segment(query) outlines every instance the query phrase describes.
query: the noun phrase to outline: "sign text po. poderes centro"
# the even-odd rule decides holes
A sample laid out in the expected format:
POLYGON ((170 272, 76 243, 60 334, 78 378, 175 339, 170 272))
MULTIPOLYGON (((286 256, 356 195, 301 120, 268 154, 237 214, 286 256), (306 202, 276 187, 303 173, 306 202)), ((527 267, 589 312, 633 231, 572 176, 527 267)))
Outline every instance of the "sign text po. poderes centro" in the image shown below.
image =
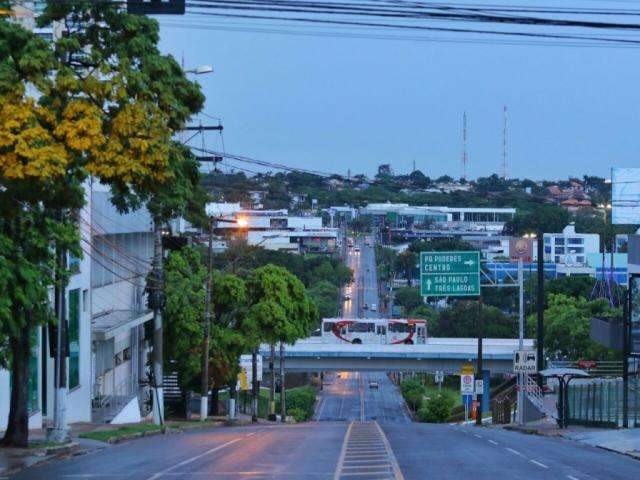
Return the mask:
POLYGON ((421 295, 426 296, 480 296, 480 257, 478 251, 453 251, 451 252, 421 252, 420 259, 421 283, 421 295))

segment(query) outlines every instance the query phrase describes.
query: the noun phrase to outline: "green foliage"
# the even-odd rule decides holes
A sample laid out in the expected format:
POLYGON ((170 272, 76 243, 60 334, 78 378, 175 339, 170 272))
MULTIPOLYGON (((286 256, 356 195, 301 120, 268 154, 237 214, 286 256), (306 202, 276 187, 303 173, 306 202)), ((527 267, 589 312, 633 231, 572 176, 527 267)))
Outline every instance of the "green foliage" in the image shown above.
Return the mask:
POLYGON ((559 232, 571 222, 571 214, 566 210, 558 206, 547 204, 540 204, 528 211, 520 211, 514 216, 513 220, 505 225, 505 230, 512 234, 519 235, 530 233, 543 232, 548 233, 559 232))
POLYGON ((339 305, 340 289, 328 281, 322 280, 311 287, 307 291, 310 297, 315 303, 319 312, 320 318, 335 318, 338 314, 339 305))
POLYGON ((203 337, 206 270, 197 251, 192 248, 186 248, 170 253, 165 263, 164 273, 165 309, 163 318, 165 367, 167 371, 177 371, 181 387, 186 390, 196 384, 198 375, 201 370, 201 346, 203 337))
POLYGON ((424 402, 422 406, 418 409, 417 413, 419 421, 430 423, 441 423, 446 421, 450 415, 455 402, 452 397, 445 393, 438 393, 424 402))
POLYGON ((400 389, 403 397, 409 406, 413 411, 417 411, 421 408, 425 392, 424 386, 417 380, 409 378, 403 381, 400 385, 400 389))
MULTIPOLYGON (((452 306, 441 311, 437 319, 431 322, 430 336, 441 337, 471 337, 476 335, 477 331, 477 322, 479 310, 478 303, 473 301, 459 301, 452 306)), ((517 335, 517 323, 516 319, 506 315, 497 308, 492 306, 483 305, 481 310, 484 322, 484 335, 488 338, 515 338, 517 335)))
POLYGON ((397 305, 402 306, 405 314, 416 309, 424 304, 423 298, 420 294, 419 288, 409 287, 404 287, 394 290, 394 304, 397 305))
POLYGON ((444 238, 442 239, 434 239, 429 241, 417 240, 413 242, 409 245, 409 250, 419 255, 420 252, 425 251, 471 251, 477 249, 467 242, 457 239, 448 239, 444 238))
POLYGON ((256 345, 262 341, 274 344, 279 341, 290 343, 307 336, 312 328, 318 322, 318 311, 316 306, 308 296, 301 281, 284 268, 273 265, 267 265, 253 271, 247 280, 248 297, 250 306, 245 319, 247 325, 254 328, 247 328, 247 333, 253 332, 256 337, 252 340, 256 345))
POLYGON ((404 276, 407 280, 409 286, 412 286, 412 281, 418 272, 419 255, 410 249, 408 249, 398 254, 395 260, 396 261, 395 270, 403 273, 404 276))
POLYGON ((570 275, 572 276, 561 277, 545 282, 545 294, 548 299, 550 294, 560 294, 573 297, 587 299, 592 293, 596 280, 590 276, 584 275, 570 275))
POLYGON ((309 386, 305 386, 286 390, 287 415, 293 416, 297 422, 309 420, 313 415, 316 396, 316 392, 314 388, 309 386))
MULTIPOLYGON (((586 299, 560 294, 551 294, 548 298, 547 307, 544 312, 545 330, 545 347, 550 357, 555 358, 574 360, 583 359, 594 359, 603 360, 614 359, 620 354, 599 345, 590 339, 590 319, 594 316, 619 316, 620 312, 609 308, 607 300, 601 299, 590 301, 586 299)), ((531 315, 527 320, 529 332, 534 331, 536 322, 535 315, 531 315)))

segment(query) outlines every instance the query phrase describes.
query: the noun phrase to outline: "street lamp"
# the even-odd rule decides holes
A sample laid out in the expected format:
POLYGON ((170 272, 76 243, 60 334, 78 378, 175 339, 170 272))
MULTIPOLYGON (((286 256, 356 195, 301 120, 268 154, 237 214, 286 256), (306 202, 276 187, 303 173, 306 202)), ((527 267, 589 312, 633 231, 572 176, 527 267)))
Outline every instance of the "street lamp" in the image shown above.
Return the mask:
POLYGON ((213 73, 214 69, 211 65, 200 65, 192 69, 190 69, 184 70, 184 73, 191 73, 196 75, 200 75, 204 74, 213 73))
MULTIPOLYGON (((602 210, 604 223, 604 228, 602 238, 602 281, 605 282, 605 265, 606 243, 608 222, 608 218, 607 211, 612 209, 612 205, 609 203, 602 203, 597 205, 597 208, 602 210)), ((613 270, 613 245, 612 243, 611 254, 611 275, 613 270)))

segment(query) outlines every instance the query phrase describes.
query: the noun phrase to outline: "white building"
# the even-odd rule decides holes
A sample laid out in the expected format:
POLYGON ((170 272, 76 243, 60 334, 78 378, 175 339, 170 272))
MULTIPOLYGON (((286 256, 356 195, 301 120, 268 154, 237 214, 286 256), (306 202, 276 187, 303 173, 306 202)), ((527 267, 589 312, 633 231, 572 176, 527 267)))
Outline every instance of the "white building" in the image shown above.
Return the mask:
POLYGON ((567 265, 571 267, 587 267, 587 255, 594 253, 598 253, 600 248, 600 238, 598 234, 584 234, 576 233, 575 226, 572 224, 565 227, 561 233, 544 233, 544 261, 547 262, 567 265))
POLYGON ((516 208, 472 208, 433 206, 411 206, 405 203, 374 203, 360 209, 359 214, 372 217, 375 225, 386 224, 392 228, 409 228, 433 226, 444 229, 479 231, 502 231, 506 222, 512 219, 516 212, 516 208))

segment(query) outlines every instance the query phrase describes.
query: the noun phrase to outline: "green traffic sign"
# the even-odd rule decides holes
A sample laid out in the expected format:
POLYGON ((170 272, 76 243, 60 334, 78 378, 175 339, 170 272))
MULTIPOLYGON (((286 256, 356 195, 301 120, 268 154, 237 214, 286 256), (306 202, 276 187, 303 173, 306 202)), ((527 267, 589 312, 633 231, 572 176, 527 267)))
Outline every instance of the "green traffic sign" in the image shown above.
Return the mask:
POLYGON ((478 251, 455 251, 451 252, 421 252, 420 256, 421 274, 450 273, 470 273, 479 275, 480 267, 480 259, 478 251))
POLYGON ((480 296, 480 262, 479 251, 459 251, 457 252, 421 252, 420 260, 421 276, 421 295, 426 296, 480 296))

